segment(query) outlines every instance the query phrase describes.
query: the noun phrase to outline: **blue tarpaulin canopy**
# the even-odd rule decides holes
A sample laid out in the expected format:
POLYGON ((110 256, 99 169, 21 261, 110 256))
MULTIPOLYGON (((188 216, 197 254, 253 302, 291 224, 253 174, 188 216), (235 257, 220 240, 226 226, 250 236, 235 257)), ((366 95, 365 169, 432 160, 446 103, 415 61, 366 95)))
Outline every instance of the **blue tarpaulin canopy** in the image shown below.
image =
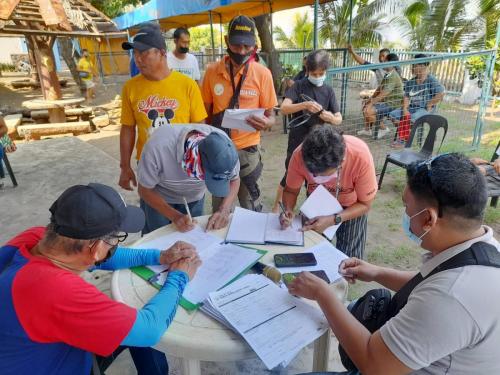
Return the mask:
MULTIPOLYGON (((168 29, 180 27, 191 27, 204 24, 209 24, 212 17, 213 23, 224 23, 228 22, 235 16, 242 14, 252 17, 268 13, 314 4, 315 0, 188 0, 151 0, 142 6, 130 12, 117 17, 113 20, 119 29, 123 30, 133 28, 137 28, 140 24, 151 21, 159 21, 160 25, 163 29, 168 29)), ((329 2, 324 0, 317 3, 329 2)))

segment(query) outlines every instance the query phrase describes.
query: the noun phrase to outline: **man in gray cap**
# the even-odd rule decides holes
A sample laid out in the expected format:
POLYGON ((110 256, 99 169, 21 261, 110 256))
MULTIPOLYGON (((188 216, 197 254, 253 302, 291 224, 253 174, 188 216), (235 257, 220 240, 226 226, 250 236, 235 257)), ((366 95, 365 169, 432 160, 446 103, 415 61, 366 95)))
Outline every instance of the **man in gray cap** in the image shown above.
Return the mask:
POLYGON ((63 374, 86 375, 91 373, 92 359, 91 353, 95 354, 100 369, 103 373, 120 352, 128 347, 139 374, 158 375, 169 373, 166 355, 150 347, 157 344, 173 320, 181 296, 189 280, 194 277, 200 261, 192 245, 179 241, 166 251, 151 249, 133 249, 118 247, 126 238, 128 232, 137 232, 142 229, 145 219, 141 208, 127 206, 120 195, 109 186, 93 183, 69 187, 52 205, 50 223, 47 227, 32 227, 21 233, 0 248, 0 374, 63 374), (168 264, 169 270, 166 282, 157 294, 148 301, 142 309, 136 309, 111 299, 80 276, 84 271, 97 269, 114 270, 143 265, 155 265, 168 264))
POLYGON ((146 224, 142 233, 145 234, 173 222, 179 231, 185 232, 191 230, 195 224, 191 217, 203 215, 204 197, 206 189, 214 196, 223 200, 218 209, 210 216, 206 230, 223 228, 228 224, 230 212, 238 193, 240 182, 239 175, 240 165, 237 152, 232 142, 224 132, 211 126, 191 124, 190 125, 161 127, 154 132, 145 146, 138 167, 138 192, 144 203, 143 207, 146 217, 146 224), (186 202, 189 208, 190 216, 186 209, 186 202))

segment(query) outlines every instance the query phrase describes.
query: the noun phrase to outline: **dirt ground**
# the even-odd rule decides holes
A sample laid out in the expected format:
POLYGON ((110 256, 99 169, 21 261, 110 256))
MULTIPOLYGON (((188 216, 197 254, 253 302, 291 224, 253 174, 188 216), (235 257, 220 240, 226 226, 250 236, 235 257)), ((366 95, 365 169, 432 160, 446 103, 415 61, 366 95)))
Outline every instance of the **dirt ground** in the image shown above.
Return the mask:
MULTIPOLYGON (((378 193, 369 215, 368 226, 368 234, 365 258, 372 262, 402 269, 417 269, 420 262, 421 251, 405 237, 400 225, 403 208, 401 200, 405 177, 402 170, 394 169, 388 173, 384 179, 383 188, 378 193)), ((78 136, 83 140, 90 143, 119 161, 119 108, 113 108, 113 101, 120 92, 126 77, 121 76, 106 80, 106 84, 101 84, 96 88, 97 96, 92 105, 101 107, 109 112, 112 125, 104 128, 97 132, 78 136)), ((284 171, 284 160, 287 141, 287 135, 283 134, 282 119, 278 118, 277 123, 271 132, 264 133, 262 137, 262 143, 264 167, 262 190, 266 209, 270 209, 274 200, 276 189, 284 171)), ((0 111, 9 112, 17 110, 21 107, 22 101, 41 96, 40 90, 14 90, 9 87, 9 82, 20 77, 9 77, 0 77, 0 111)), ((481 149, 475 153, 489 159, 500 136, 500 127, 495 118, 489 117, 489 125, 484 133, 481 149)), ((499 238, 500 230, 500 209, 488 208, 486 215, 486 223, 492 227, 499 238)), ((354 298, 373 286, 368 284, 359 284, 350 288, 350 297, 354 298)), ((65 97, 80 96, 79 88, 70 81, 70 85, 63 90, 65 97)), ((206 207, 210 207, 210 200, 207 198, 206 207)), ((370 144, 372 148, 378 146, 370 144)))

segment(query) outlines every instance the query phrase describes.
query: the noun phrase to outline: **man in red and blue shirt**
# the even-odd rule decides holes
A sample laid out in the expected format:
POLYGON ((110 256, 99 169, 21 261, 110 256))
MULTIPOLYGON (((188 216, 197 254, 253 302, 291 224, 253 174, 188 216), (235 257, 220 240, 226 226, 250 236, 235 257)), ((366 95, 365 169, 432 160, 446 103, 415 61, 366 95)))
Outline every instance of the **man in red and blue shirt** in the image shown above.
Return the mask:
POLYGON ((113 189, 104 184, 77 185, 66 190, 51 207, 51 222, 46 228, 38 227, 31 228, 16 236, 0 249, 0 357, 0 374, 76 374, 89 375, 92 363, 91 352, 99 357, 98 362, 109 365, 117 354, 128 347, 139 374, 168 374, 168 365, 164 354, 150 348, 159 341, 174 317, 179 300, 188 281, 193 277, 200 262, 195 249, 189 244, 178 242, 166 251, 120 248, 117 244, 126 238, 126 233, 140 231, 144 225, 144 213, 137 207, 126 206, 121 196, 113 189), (111 299, 79 276, 84 270, 102 269, 109 270, 156 264, 169 264, 170 271, 165 285, 142 309, 137 310, 111 299))

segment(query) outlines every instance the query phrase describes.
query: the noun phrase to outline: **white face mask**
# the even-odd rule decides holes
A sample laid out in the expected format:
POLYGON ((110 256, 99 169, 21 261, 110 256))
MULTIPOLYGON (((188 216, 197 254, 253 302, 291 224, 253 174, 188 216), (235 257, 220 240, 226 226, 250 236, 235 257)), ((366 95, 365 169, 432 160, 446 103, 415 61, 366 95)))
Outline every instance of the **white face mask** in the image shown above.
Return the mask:
POLYGON ((324 75, 320 77, 316 77, 308 76, 308 78, 309 82, 318 87, 319 87, 323 85, 326 78, 326 74, 324 74, 324 75))
POLYGON ((336 172, 330 175, 321 175, 315 176, 311 174, 310 174, 314 182, 318 184, 323 184, 327 183, 335 178, 339 177, 338 176, 338 171, 336 171, 336 172))

